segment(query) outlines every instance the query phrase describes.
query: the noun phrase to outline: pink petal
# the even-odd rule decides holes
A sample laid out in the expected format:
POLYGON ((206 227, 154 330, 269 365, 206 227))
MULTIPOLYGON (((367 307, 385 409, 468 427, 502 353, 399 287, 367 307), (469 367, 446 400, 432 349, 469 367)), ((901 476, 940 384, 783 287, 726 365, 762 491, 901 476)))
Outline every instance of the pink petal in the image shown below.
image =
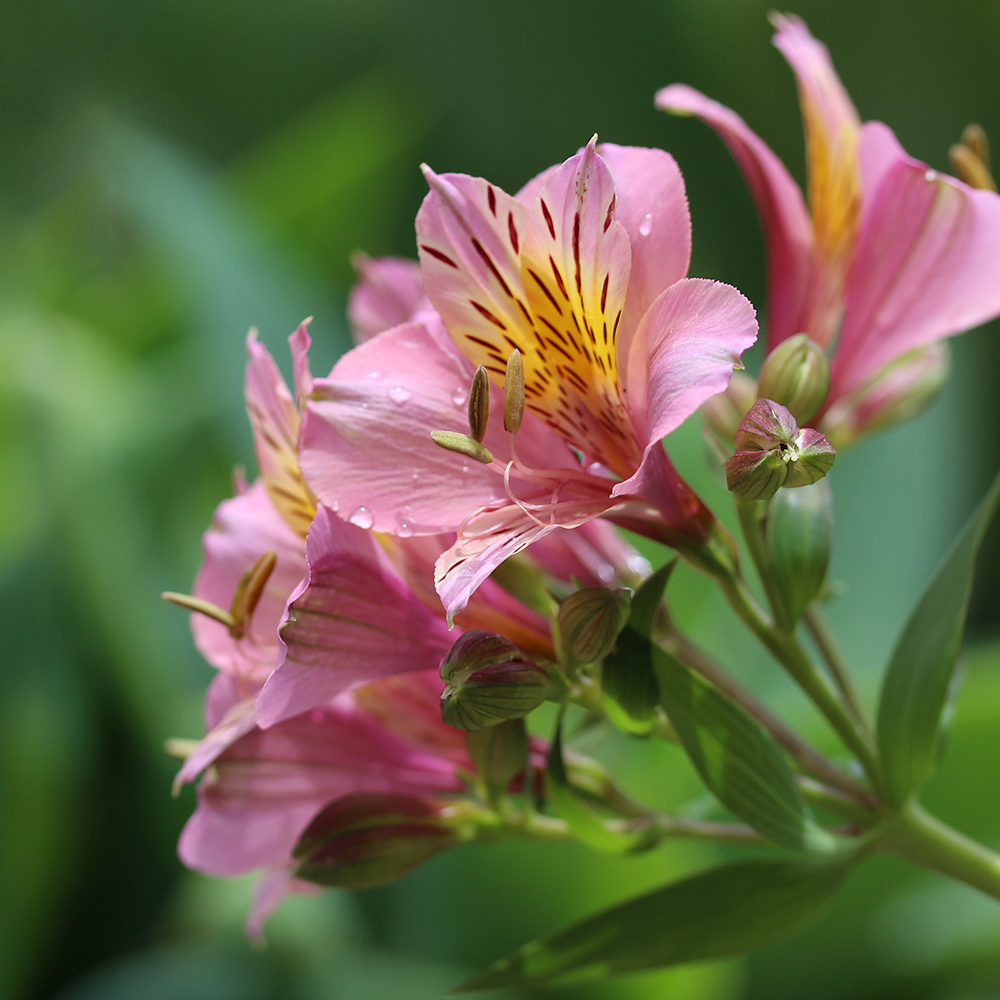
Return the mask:
POLYGON ((255 701, 253 697, 232 705, 217 724, 201 740, 191 755, 187 757, 173 784, 175 795, 182 784, 192 781, 224 751, 256 726, 255 701))
POLYGON ((228 748, 215 762, 214 777, 204 780, 199 789, 199 807, 180 834, 179 853, 187 866, 212 874, 235 875, 260 867, 286 865, 297 839, 319 809, 339 796, 360 791, 422 793, 459 790, 453 762, 415 749, 393 735, 355 705, 347 697, 264 730, 256 728, 228 748))
POLYGON ((684 183, 679 167, 673 157, 662 150, 619 146, 605 142, 598 147, 599 154, 611 170, 617 199, 616 216, 628 234, 631 246, 631 265, 626 302, 619 332, 619 355, 626 357, 630 340, 650 304, 665 289, 687 275, 691 251, 691 223, 684 183))
POLYGON ((812 226, 800 189, 776 155, 735 113, 691 88, 681 84, 676 84, 658 91, 655 105, 662 110, 698 116, 717 131, 726 143, 743 173, 756 203, 765 233, 768 252, 768 347, 770 351, 786 338, 804 330, 807 318, 808 298, 813 269, 813 243, 812 226))
POLYGON ((325 701, 352 686, 397 673, 436 668, 452 643, 443 620, 411 593, 380 550, 372 535, 337 518, 326 507, 319 508, 307 541, 308 583, 289 605, 288 619, 280 631, 286 654, 277 670, 265 685, 256 703, 261 726, 268 727, 325 701))
POLYGON ((550 174, 559 168, 559 164, 546 168, 526 183, 517 193, 515 197, 520 202, 527 207, 530 207, 540 193, 550 174))
MULTIPOLYGON (((735 367, 741 367, 740 354, 754 343, 758 330, 753 305, 732 286, 704 279, 689 278, 677 282, 658 297, 644 316, 636 333, 627 361, 627 403, 639 438, 646 445, 656 442, 675 429, 707 399, 725 389, 735 367)), ((615 491, 620 496, 625 490, 621 484, 615 491)))
POLYGON ((649 563, 624 538, 613 525, 602 519, 594 519, 572 530, 554 532, 533 543, 528 553, 531 559, 545 571, 559 580, 569 583, 577 581, 581 587, 614 586, 633 581, 649 573, 649 563))
POLYGON ((259 472, 277 509, 299 535, 305 537, 313 512, 312 500, 302 482, 296 452, 299 427, 299 415, 294 402, 272 357, 256 338, 256 331, 251 330, 246 342, 248 357, 245 386, 246 405, 252 428, 259 472))
POLYGON ((252 904, 245 926, 245 932, 252 941, 260 941, 263 937, 263 925, 274 911, 287 896, 295 894, 314 895, 322 892, 322 887, 291 876, 286 865, 265 870, 260 876, 255 887, 252 904))
MULTIPOLYGON (((378 531, 411 535, 436 533, 457 528, 470 512, 505 496, 502 477, 488 467, 438 447, 429 436, 434 429, 468 433, 467 396, 474 368, 428 317, 424 322, 405 325, 379 335, 343 356, 328 379, 318 379, 302 426, 300 459, 305 476, 321 501, 349 519, 378 531)), ((529 413, 517 441, 522 460, 536 468, 570 467, 576 461, 557 435, 529 413)), ((510 451, 509 437, 502 428, 502 394, 494 386, 492 408, 494 415, 484 442, 498 460, 507 462, 510 451)))
POLYGON ((854 390, 888 362, 911 349, 974 327, 1000 313, 1000 198, 994 192, 974 190, 953 179, 936 173, 905 154, 885 125, 869 122, 863 129, 861 151, 865 182, 862 223, 850 278, 846 317, 833 361, 830 403, 854 390), (895 147, 895 162, 888 166, 890 144, 895 147), (870 177, 879 183, 876 189, 868 187, 870 177))
POLYGON ((193 588, 193 595, 228 610, 241 575, 267 550, 276 551, 277 563, 259 601, 248 631, 241 640, 232 639, 225 625, 199 614, 191 615, 191 627, 198 650, 215 667, 251 682, 261 683, 275 667, 279 650, 277 628, 284 615, 287 600, 306 572, 305 545, 275 509, 262 482, 258 480, 245 493, 219 504, 211 527, 202 537, 203 561, 193 588))
POLYGON ((359 277, 349 296, 347 308, 348 317, 356 343, 361 343, 383 331, 409 321, 424 298, 423 282, 419 265, 413 261, 394 257, 370 258, 360 253, 354 260, 359 277))
POLYGON ((306 401, 312 390, 312 377, 309 365, 308 354, 311 344, 311 339, 308 332, 308 326, 311 319, 303 322, 289 338, 289 342, 293 363, 293 373, 297 406, 300 411, 304 408, 306 401))

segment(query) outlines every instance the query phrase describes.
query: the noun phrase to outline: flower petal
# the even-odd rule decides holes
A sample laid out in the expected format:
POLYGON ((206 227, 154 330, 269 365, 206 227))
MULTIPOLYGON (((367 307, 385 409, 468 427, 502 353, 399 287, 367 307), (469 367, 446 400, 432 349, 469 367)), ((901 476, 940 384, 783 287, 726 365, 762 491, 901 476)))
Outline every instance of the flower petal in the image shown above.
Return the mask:
POLYGON ((769 351, 787 338, 805 329, 809 292, 813 271, 813 241, 812 226, 800 189, 776 155, 746 124, 737 114, 686 85, 675 84, 658 91, 655 105, 662 110, 697 116, 715 129, 726 143, 744 175, 760 215, 767 243, 769 277, 767 323, 769 351))
POLYGON ((261 683, 275 667, 279 653, 278 626, 284 615, 288 598, 306 573, 305 545, 275 509, 262 482, 258 480, 242 494, 220 504, 215 513, 212 525, 202 538, 203 560, 193 587, 193 595, 228 610, 241 575, 267 550, 276 551, 277 562, 260 598, 246 634, 239 640, 232 638, 226 626, 201 614, 191 614, 191 625, 196 645, 208 662, 218 669, 251 683, 261 683))
POLYGON ((287 865, 265 869, 261 874, 254 889, 252 905, 245 924, 246 935, 251 941, 258 942, 263 938, 263 925, 273 912, 288 895, 314 895, 322 892, 322 887, 291 876, 287 865))
POLYGON ((863 129, 861 156, 865 169, 864 212, 851 274, 844 324, 832 363, 830 403, 854 390, 888 362, 917 346, 970 329, 1000 313, 1000 195, 974 189, 936 172, 906 155, 885 125, 869 122, 863 129), (879 185, 873 191, 868 185, 871 178, 879 185), (896 152, 891 166, 887 150, 896 152))
MULTIPOLYGON (((294 402, 272 357, 256 339, 256 331, 251 330, 246 341, 248 356, 245 385, 246 406, 253 431, 254 445, 259 471, 275 506, 293 529, 304 539, 314 510, 314 500, 302 480, 296 452, 299 427, 299 415, 294 402)), ((301 360, 297 374, 301 377, 301 360)))
POLYGON ((436 668, 452 643, 443 620, 411 593, 370 534, 343 521, 322 505, 318 510, 307 543, 309 573, 307 585, 290 602, 287 620, 280 630, 285 653, 281 663, 260 694, 256 705, 261 726, 267 727, 324 702, 352 686, 401 672, 436 668))
POLYGON ((289 338, 289 344, 293 362, 293 374, 295 390, 296 404, 299 411, 304 410, 305 403, 312 390, 312 377, 309 364, 308 353, 311 346, 311 338, 308 332, 309 320, 303 322, 289 338))
POLYGON ((627 296, 618 337, 619 355, 627 356, 629 343, 642 317, 654 299, 669 286, 687 276, 691 252, 691 221, 683 178, 676 162, 670 154, 658 149, 620 146, 605 143, 598 145, 598 152, 611 170, 617 201, 615 213, 628 234, 631 246, 631 262, 627 296))
POLYGON ((419 264, 413 261, 393 257, 371 258, 359 253, 353 261, 359 277, 348 298, 347 312, 355 343, 361 343, 383 331, 409 321, 424 299, 423 283, 419 264))
POLYGON ((357 707, 352 699, 345 697, 267 729, 256 728, 233 744, 215 761, 214 776, 201 782, 198 808, 182 832, 178 850, 185 865, 210 874, 232 875, 267 866, 285 865, 298 838, 314 815, 328 802, 351 792, 372 791, 415 793, 458 791, 455 762, 417 750, 398 738, 357 707))
MULTIPOLYGON (((725 389, 735 367, 741 367, 740 354, 754 343, 758 331, 755 312, 750 302, 732 286, 704 279, 687 278, 676 283, 658 297, 644 316, 635 335, 627 362, 627 403, 639 439, 646 445, 656 442, 675 429, 707 399, 725 389)), ((620 485, 615 495, 623 493, 620 485)))

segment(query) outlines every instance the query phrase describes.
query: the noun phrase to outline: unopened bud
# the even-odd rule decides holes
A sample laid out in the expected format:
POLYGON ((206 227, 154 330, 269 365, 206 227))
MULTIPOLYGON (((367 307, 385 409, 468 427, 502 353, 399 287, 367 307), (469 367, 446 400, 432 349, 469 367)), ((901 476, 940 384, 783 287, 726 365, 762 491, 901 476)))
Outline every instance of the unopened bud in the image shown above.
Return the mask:
POLYGON ((820 481, 801 489, 780 491, 769 507, 767 519, 767 538, 775 582, 783 607, 783 615, 789 628, 793 627, 806 609, 819 595, 825 582, 832 547, 833 517, 831 493, 827 481, 820 481))
POLYGON ((560 606, 558 617, 559 633, 564 646, 574 657, 585 663, 598 662, 610 653, 620 632, 628 621, 631 603, 631 594, 628 590, 620 589, 614 591, 604 588, 596 587, 579 590, 567 596, 560 606))
POLYGON ((973 188, 997 191, 996 185, 990 170, 990 161, 988 140, 984 129, 973 122, 964 129, 960 143, 951 147, 950 156, 953 168, 960 179, 973 188))
POLYGON ((747 499, 769 499, 781 486, 798 487, 817 481, 827 473, 835 460, 836 452, 825 437, 816 430, 809 428, 801 429, 788 409, 769 399, 760 399, 751 408, 736 434, 736 452, 726 463, 727 486, 730 490, 747 499))
POLYGON ((477 442, 482 442, 488 426, 490 411, 490 382, 488 373, 484 366, 479 365, 474 374, 470 389, 468 404, 468 419, 471 437, 477 442))
POLYGON ((442 720, 457 729, 473 731, 495 726, 507 720, 523 718, 559 690, 547 671, 529 659, 515 646, 503 637, 479 630, 472 630, 460 637, 441 665, 441 675, 446 684, 441 696, 442 720))
POLYGON ((487 465, 492 463, 493 455, 486 447, 472 437, 458 432, 436 430, 431 432, 431 438, 439 446, 445 449, 465 456, 487 465))
POLYGON ((766 357, 758 381, 758 397, 774 400, 788 409, 799 423, 805 423, 817 413, 825 401, 830 386, 830 373, 826 353, 803 332, 785 340, 766 357))
POLYGON ((477 774, 490 800, 505 792, 513 779, 523 771, 527 764, 529 744, 523 719, 512 719, 491 727, 470 732, 466 744, 477 769, 477 774))
POLYGON ((444 806, 435 800, 398 794, 361 792, 341 797, 328 805, 312 820, 294 848, 295 877, 321 885, 357 889, 382 885, 402 877, 441 851, 456 844, 462 839, 458 830, 444 819, 444 806))
POLYGON ((726 390, 711 397, 702 405, 701 411, 709 428, 723 441, 732 442, 739 426, 757 397, 756 384, 753 379, 741 372, 734 372, 726 390))
POLYGON ((839 450, 874 432, 916 416, 935 398, 947 379, 950 367, 950 351, 946 342, 938 341, 911 350, 884 367, 863 386, 832 406, 824 416, 819 428, 839 450))
POLYGON ((520 428, 523 418, 525 406, 525 386, 522 354, 516 348, 511 354, 507 363, 504 386, 504 429, 513 434, 517 433, 520 428))

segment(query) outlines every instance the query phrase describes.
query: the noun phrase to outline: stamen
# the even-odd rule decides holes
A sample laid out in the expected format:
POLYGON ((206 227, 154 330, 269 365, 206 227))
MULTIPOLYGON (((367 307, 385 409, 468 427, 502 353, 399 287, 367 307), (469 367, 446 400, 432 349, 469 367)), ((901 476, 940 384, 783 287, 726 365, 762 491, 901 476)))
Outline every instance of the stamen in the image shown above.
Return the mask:
POLYGON ((522 356, 519 350, 515 349, 508 358, 505 377, 503 406, 505 430, 512 434, 516 434, 522 424, 525 407, 525 389, 524 372, 522 356))
POLYGON ((250 622, 265 587, 276 565, 277 558, 274 550, 267 550, 258 558, 250 569, 241 577, 231 610, 234 617, 243 628, 250 622))
POLYGON ((487 465, 493 462, 493 455, 486 447, 472 437, 456 432, 441 430, 431 431, 431 438, 439 446, 447 450, 458 453, 487 465))
POLYGON ((161 598, 188 610, 202 614, 232 629, 236 626, 236 621, 232 614, 212 603, 192 596, 173 592, 162 592, 161 598))
POLYGON ((961 143, 950 147, 950 157, 953 168, 960 179, 973 188, 997 191, 995 180, 990 171, 990 162, 988 140, 985 132, 980 125, 970 124, 963 131, 961 143))
POLYGON ((488 372, 483 365, 479 365, 474 374, 471 384, 468 405, 468 419, 471 437, 477 442, 482 442, 487 429, 490 412, 490 403, 489 396, 490 384, 488 372))

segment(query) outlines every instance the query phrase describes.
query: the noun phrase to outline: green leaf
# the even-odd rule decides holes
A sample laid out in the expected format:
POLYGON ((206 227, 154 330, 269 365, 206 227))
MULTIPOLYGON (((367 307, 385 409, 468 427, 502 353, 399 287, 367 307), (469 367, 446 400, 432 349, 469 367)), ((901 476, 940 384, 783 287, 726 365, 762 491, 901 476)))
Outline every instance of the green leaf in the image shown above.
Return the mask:
POLYGON ((540 985, 560 985, 627 972, 742 954, 785 934, 815 915, 835 893, 851 864, 843 854, 824 857, 778 857, 746 860, 712 869, 634 899, 524 947, 458 987, 453 993, 467 993, 486 989, 540 985))
POLYGON ((832 498, 827 480, 821 480, 816 483, 795 489, 780 490, 768 509, 767 534, 775 585, 780 599, 787 626, 794 626, 805 610, 819 594, 825 581, 831 551, 833 528, 832 498))
POLYGON ((779 747, 763 729, 741 708, 658 646, 654 660, 660 684, 661 701, 690 758, 707 786, 725 806, 764 836, 778 844, 800 850, 806 849, 829 850, 834 846, 833 838, 812 822, 801 799, 791 771, 779 747))
POLYGON ((569 780, 563 756, 562 731, 563 714, 560 710, 547 760, 547 774, 546 793, 555 810, 579 840, 596 850, 612 853, 623 853, 638 850, 651 844, 655 838, 655 831, 644 829, 625 832, 609 828, 598 814, 574 792, 569 780))
POLYGON ((915 607, 897 643, 883 683, 878 716, 878 744, 882 763, 883 793, 892 805, 902 806, 913 791, 930 777, 935 769, 942 722, 962 640, 978 551, 1000 498, 1000 474, 959 535, 915 607))
POLYGON ((627 732, 640 735, 649 732, 652 727, 659 694, 653 662, 653 645, 651 637, 655 616, 676 560, 672 560, 647 579, 637 591, 632 599, 628 622, 618 637, 613 650, 603 661, 601 678, 606 712, 613 722, 627 732))

